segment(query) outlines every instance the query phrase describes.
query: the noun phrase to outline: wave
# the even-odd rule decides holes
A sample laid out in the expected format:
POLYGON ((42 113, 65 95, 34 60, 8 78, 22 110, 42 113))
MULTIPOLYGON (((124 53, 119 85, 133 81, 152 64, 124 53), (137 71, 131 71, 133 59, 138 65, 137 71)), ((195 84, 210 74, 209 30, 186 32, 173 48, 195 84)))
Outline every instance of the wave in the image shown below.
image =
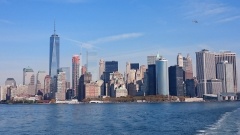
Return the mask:
POLYGON ((203 130, 197 130, 196 133, 198 135, 204 135, 221 134, 240 134, 240 117, 239 119, 240 108, 237 109, 230 112, 226 112, 223 114, 221 116, 214 124, 206 126, 207 127, 203 130))

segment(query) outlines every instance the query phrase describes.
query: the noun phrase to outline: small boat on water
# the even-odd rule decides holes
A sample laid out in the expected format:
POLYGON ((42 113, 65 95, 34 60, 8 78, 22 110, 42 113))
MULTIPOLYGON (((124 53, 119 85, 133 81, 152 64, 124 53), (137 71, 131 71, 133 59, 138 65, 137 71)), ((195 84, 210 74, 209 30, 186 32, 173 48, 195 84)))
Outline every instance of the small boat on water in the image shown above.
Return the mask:
POLYGON ((79 104, 80 102, 79 103, 77 99, 71 99, 73 100, 68 100, 62 101, 56 100, 56 104, 79 104))
POLYGON ((68 104, 79 104, 79 101, 77 99, 73 99, 69 101, 68 104))
POLYGON ((93 100, 89 101, 89 103, 103 103, 103 101, 96 100, 93 100))

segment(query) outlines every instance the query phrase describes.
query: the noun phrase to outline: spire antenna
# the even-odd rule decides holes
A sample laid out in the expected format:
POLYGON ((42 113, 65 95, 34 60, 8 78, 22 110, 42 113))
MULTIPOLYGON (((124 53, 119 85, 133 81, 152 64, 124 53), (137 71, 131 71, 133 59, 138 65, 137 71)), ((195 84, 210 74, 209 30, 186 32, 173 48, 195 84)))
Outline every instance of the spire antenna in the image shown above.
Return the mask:
POLYGON ((55 23, 55 18, 54 21, 54 36, 56 34, 55 23))

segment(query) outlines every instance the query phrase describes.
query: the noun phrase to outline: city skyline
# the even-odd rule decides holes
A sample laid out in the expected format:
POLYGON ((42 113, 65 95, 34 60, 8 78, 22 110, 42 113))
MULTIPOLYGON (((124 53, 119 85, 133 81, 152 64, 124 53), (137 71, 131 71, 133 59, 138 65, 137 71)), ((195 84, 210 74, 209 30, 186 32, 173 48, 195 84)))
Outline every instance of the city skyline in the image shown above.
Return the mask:
POLYGON ((23 3, 14 0, 0 1, 0 25, 1 33, 0 43, 2 50, 0 56, 0 60, 3 64, 0 67, 1 74, 0 83, 3 85, 7 78, 14 78, 19 85, 22 81, 22 69, 29 66, 34 70, 35 76, 39 70, 44 71, 48 73, 49 59, 49 37, 53 32, 54 17, 56 21, 56 33, 61 37, 60 58, 60 67, 71 67, 71 58, 73 54, 80 54, 81 49, 80 42, 82 46, 83 58, 83 65, 86 58, 86 48, 93 50, 97 50, 99 61, 101 57, 105 61, 119 61, 119 69, 122 74, 125 70, 125 62, 138 63, 141 65, 147 65, 147 56, 154 55, 158 52, 166 58, 169 62, 168 66, 177 65, 176 57, 179 52, 186 56, 188 52, 193 60, 193 66, 194 74, 196 77, 195 56, 195 52, 199 51, 204 48, 208 49, 212 52, 217 52, 220 50, 228 50, 237 53, 237 70, 239 67, 239 55, 238 45, 240 42, 237 24, 239 23, 239 14, 236 10, 239 6, 238 1, 225 2, 227 1, 189 1, 173 2, 176 4, 170 4, 170 1, 165 1, 148 3, 143 1, 117 1, 113 2, 109 1, 100 1, 89 0, 72 2, 67 0, 55 1, 40 1, 23 3), (51 4, 55 4, 54 8, 58 14, 52 13, 50 7, 51 4), (46 11, 40 12, 40 5, 45 6, 46 11), (194 19, 199 20, 197 24, 192 22, 194 19), (80 13, 78 12, 85 11, 91 12, 88 15, 87 12, 80 13), (20 7, 27 7, 32 7, 24 9, 20 7), (195 7, 197 3, 200 7, 195 7), (65 9, 69 11, 64 13, 65 9), (107 13, 110 11, 114 13, 107 13), (32 11, 32 13, 27 12, 32 11))

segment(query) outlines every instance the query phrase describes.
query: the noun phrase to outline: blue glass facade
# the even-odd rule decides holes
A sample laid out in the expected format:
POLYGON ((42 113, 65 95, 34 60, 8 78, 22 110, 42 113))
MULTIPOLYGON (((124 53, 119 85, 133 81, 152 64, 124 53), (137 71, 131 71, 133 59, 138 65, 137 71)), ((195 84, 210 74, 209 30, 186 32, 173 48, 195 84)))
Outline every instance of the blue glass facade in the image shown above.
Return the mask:
POLYGON ((139 68, 139 63, 131 63, 130 66, 131 69, 138 70, 139 68))
POLYGON ((118 61, 106 61, 105 64, 105 72, 110 72, 111 73, 117 71, 118 71, 118 61))
POLYGON ((49 74, 52 78, 57 75, 57 70, 59 69, 59 65, 60 55, 59 56, 60 49, 59 51, 60 47, 60 39, 57 34, 54 33, 50 38, 50 50, 49 65, 49 74))
POLYGON ((152 65, 148 65, 148 95, 156 95, 156 65, 154 64, 150 64, 152 65))
POLYGON ((160 58, 162 59, 156 60, 156 90, 157 88, 156 93, 158 95, 169 95, 169 84, 168 69, 168 61, 164 59, 160 58))

